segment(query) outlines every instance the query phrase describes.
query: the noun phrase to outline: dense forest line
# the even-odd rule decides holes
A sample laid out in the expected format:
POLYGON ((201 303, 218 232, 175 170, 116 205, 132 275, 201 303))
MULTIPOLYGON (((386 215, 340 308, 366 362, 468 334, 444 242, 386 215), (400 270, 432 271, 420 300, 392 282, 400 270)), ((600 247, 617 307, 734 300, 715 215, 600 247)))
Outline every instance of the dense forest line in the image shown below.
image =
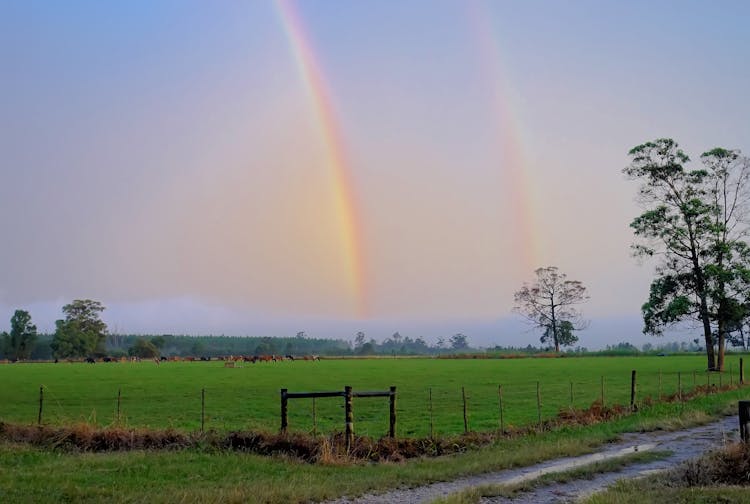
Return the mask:
MULTIPOLYGON (((309 338, 302 330, 293 337, 207 336, 173 335, 169 334, 147 335, 110 333, 99 315, 105 308, 100 302, 91 300, 76 300, 62 307, 65 318, 56 321, 56 332, 51 334, 38 334, 29 312, 17 309, 10 321, 10 331, 0 333, 0 358, 11 361, 46 360, 65 358, 94 358, 136 356, 145 358, 179 356, 210 358, 229 356, 291 355, 296 357, 309 355, 340 356, 472 354, 476 356, 531 355, 551 353, 558 355, 633 355, 702 352, 699 337, 689 343, 663 343, 659 345, 646 344, 640 349, 628 342, 622 342, 593 353, 580 346, 560 352, 559 341, 553 341, 547 336, 541 338, 541 346, 476 348, 472 348, 466 335, 458 332, 448 338, 440 337, 435 344, 428 344, 423 337, 412 338, 396 332, 381 342, 367 338, 364 332, 358 332, 352 341, 329 338, 309 338)), ((730 338, 729 343, 747 350, 747 340, 743 337, 736 341, 730 338)), ((572 346, 573 339, 562 344, 572 346)))
MULTIPOLYGON (((479 349, 468 346, 458 349, 442 343, 427 345, 422 338, 413 339, 406 337, 399 340, 392 337, 380 342, 370 340, 360 345, 342 339, 322 338, 309 338, 302 333, 294 337, 204 336, 177 335, 109 334, 106 339, 106 355, 113 357, 138 355, 139 343, 147 342, 157 349, 158 355, 167 356, 203 356, 212 358, 230 355, 257 355, 268 354, 301 356, 305 355, 344 356, 434 355, 464 353, 480 353, 490 355, 524 355, 531 356, 549 353, 554 349, 544 346, 497 346, 479 349)), ((608 345, 602 350, 590 350, 584 347, 577 347, 561 353, 567 355, 652 355, 703 352, 702 348, 694 343, 663 342, 657 345, 646 343, 640 348, 625 341, 614 345, 608 345)), ((51 360, 55 358, 52 346, 54 335, 40 333, 28 360, 51 360)), ((0 359, 13 358, 0 349, 0 359)))

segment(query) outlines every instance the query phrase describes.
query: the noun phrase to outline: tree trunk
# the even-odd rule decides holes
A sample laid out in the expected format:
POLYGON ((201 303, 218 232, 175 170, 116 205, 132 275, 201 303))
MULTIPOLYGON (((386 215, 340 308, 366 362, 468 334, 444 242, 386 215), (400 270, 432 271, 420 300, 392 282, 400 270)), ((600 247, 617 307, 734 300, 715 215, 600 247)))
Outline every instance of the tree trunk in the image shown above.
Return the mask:
MULTIPOLYGON (((711 371, 715 370, 716 366, 715 354, 714 349, 713 341, 711 331, 710 322, 707 317, 701 317, 703 322, 704 336, 706 348, 707 362, 707 369, 711 371)), ((701 301, 701 305, 703 305, 705 301, 701 301)))
POLYGON ((555 311, 554 293, 550 297, 551 313, 551 317, 553 332, 553 341, 554 339, 555 352, 559 354, 559 347, 558 330, 555 311))
POLYGON ((696 281, 696 292, 700 300, 699 316, 702 322, 704 333, 704 337, 706 345, 707 361, 707 368, 710 372, 716 369, 716 363, 708 305, 705 284, 705 280, 697 258, 697 253, 693 252, 693 271, 696 281))

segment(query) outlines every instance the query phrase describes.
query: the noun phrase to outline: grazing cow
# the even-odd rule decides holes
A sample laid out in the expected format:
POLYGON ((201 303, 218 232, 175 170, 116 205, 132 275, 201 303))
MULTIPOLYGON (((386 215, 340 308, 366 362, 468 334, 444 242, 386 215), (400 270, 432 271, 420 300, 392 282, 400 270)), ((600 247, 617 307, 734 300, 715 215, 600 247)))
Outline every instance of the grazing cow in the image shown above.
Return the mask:
POLYGON ((210 357, 202 356, 200 357, 200 361, 210 361, 210 357))
POLYGON ((94 364, 96 362, 94 358, 90 357, 88 357, 84 360, 88 363, 94 364))
POLYGON ((285 358, 287 360, 295 361, 293 360, 295 360, 293 356, 291 355, 286 355, 285 358))
POLYGON ((192 362, 196 360, 195 357, 191 356, 187 356, 189 357, 184 357, 183 360, 186 361, 192 362))
POLYGON ((104 357, 103 360, 103 362, 108 363, 113 362, 113 359, 109 357, 104 357))
POLYGON ((166 361, 168 360, 167 357, 163 356, 161 356, 160 359, 162 361, 166 361))

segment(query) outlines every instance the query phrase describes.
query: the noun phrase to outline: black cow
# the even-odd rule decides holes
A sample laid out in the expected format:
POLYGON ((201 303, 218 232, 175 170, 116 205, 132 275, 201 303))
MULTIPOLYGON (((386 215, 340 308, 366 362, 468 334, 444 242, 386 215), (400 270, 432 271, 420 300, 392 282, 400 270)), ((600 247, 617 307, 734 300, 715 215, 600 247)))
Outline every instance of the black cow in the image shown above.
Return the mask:
POLYGON ((86 360, 87 364, 88 363, 94 364, 96 362, 95 359, 91 357, 87 357, 86 360))

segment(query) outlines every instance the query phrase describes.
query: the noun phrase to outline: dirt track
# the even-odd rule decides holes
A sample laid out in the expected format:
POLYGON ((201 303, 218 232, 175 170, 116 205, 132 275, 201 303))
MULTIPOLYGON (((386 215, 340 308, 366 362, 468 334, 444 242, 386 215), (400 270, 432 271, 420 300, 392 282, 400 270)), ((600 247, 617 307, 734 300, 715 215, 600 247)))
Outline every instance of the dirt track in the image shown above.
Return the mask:
POLYGON ((592 479, 574 481, 563 484, 553 484, 516 497, 512 501, 502 498, 489 498, 482 501, 488 503, 536 503, 569 502, 602 489, 616 480, 625 477, 633 477, 655 471, 666 469, 711 449, 719 447, 738 438, 738 421, 734 415, 706 425, 680 431, 668 432, 631 433, 622 435, 621 440, 607 446, 598 452, 589 455, 552 460, 523 468, 490 473, 407 489, 400 489, 380 494, 370 494, 351 499, 345 498, 329 501, 328 504, 402 504, 425 503, 452 493, 482 485, 514 483, 535 478, 542 474, 562 471, 601 460, 618 457, 639 450, 643 451, 651 449, 668 450, 674 452, 670 457, 657 461, 631 465, 616 472, 599 475, 592 479))

